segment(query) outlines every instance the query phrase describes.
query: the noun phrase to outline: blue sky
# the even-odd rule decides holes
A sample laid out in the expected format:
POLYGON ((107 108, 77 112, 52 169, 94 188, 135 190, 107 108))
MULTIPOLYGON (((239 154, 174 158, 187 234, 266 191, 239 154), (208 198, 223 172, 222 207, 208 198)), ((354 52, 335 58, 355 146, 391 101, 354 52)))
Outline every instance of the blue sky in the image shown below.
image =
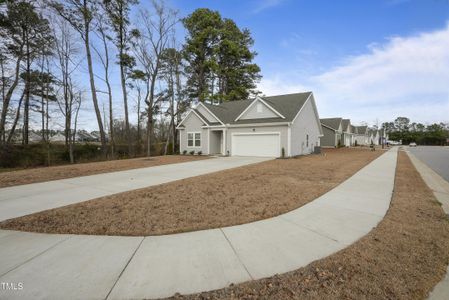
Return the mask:
MULTIPOLYGON (((371 125, 391 120, 398 116, 408 116, 413 120, 425 123, 438 122, 449 122, 449 2, 445 0, 360 0, 356 1, 310 0, 264 0, 260 1, 212 0, 168 0, 167 4, 178 10, 182 18, 198 8, 205 7, 219 11, 223 17, 234 19, 238 26, 249 28, 255 41, 254 49, 258 54, 256 61, 261 68, 263 78, 257 87, 266 95, 270 95, 310 90, 314 92, 321 118, 339 116, 352 119, 354 123, 366 122, 371 125)), ((141 0, 140 7, 147 7, 150 0, 141 0)), ((120 115, 121 107, 119 102, 115 112, 120 115)), ((182 39, 183 31, 180 25, 178 36, 182 39)), ((115 90, 119 93, 118 79, 115 90)))

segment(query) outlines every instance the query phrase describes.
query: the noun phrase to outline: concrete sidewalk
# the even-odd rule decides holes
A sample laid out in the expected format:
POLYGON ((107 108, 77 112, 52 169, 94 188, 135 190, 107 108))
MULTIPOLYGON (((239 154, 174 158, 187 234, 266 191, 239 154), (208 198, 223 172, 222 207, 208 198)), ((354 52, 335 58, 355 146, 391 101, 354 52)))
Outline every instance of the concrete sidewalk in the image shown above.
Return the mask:
MULTIPOLYGON (((411 152, 406 151, 415 167, 418 171, 425 182, 433 192, 438 201, 442 204, 442 208, 449 218, 449 183, 437 173, 424 163, 415 157, 411 152)), ((430 294, 428 300, 447 300, 449 296, 449 265, 446 272, 446 275, 441 282, 436 285, 430 294)))
POLYGON ((389 207, 393 190, 398 148, 393 148, 365 167, 339 186, 305 206, 280 216, 248 224, 194 232, 161 236, 133 237, 51 235, 4 231, 0 231, 0 282, 23 283, 23 290, 0 291, 0 298, 67 299, 135 299, 168 297, 176 293, 187 294, 222 288, 231 284, 266 277, 296 269, 343 249, 365 235, 382 220, 389 207))
POLYGON ((242 157, 220 157, 203 160, 173 164, 93 175, 18 186, 0 189, 0 221, 71 204, 85 201, 104 196, 165 183, 173 181, 206 174, 227 169, 243 166, 268 160, 272 158, 242 157))

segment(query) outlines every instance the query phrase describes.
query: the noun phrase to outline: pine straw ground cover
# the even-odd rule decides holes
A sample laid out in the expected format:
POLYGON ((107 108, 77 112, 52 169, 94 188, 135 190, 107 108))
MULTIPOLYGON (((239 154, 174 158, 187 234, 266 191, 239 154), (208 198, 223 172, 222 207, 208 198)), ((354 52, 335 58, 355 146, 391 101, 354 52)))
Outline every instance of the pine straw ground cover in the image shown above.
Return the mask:
POLYGON ((0 224, 0 228, 39 232, 57 233, 112 235, 156 235, 182 232, 240 224, 267 218, 281 214, 306 204, 339 184, 374 159, 381 155, 383 151, 372 152, 365 149, 325 149, 325 155, 312 155, 289 159, 279 159, 177 181, 161 185, 109 196, 46 211, 6 221, 0 224))
POLYGON ((394 194, 390 208, 384 220, 366 236, 344 250, 297 270, 265 279, 249 282, 210 292, 186 296, 176 296, 172 298, 189 300, 200 299, 318 299, 425 299, 430 291, 444 276, 449 260, 449 221, 431 191, 426 185, 404 151, 399 153, 394 194))
POLYGON ((116 160, 68 165, 50 167, 46 167, 18 170, 12 171, 0 172, 0 188, 4 187, 48 181, 53 180, 71 178, 81 176, 93 175, 110 172, 127 170, 176 163, 198 160, 207 158, 206 156, 176 155, 170 155, 168 156, 157 156, 149 158, 140 158, 116 160))

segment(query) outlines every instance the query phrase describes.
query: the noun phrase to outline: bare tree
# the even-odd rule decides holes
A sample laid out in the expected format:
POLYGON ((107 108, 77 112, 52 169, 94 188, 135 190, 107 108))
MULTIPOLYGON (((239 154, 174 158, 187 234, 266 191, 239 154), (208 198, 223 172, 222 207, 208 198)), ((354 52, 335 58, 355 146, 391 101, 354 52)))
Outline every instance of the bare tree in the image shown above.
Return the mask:
POLYGON ((107 33, 110 30, 107 25, 104 15, 100 11, 100 13, 96 15, 97 21, 97 34, 101 42, 103 49, 103 54, 95 47, 93 47, 104 69, 104 81, 106 85, 107 89, 108 100, 109 106, 109 143, 110 147, 111 157, 114 158, 115 154, 114 130, 113 121, 113 105, 112 90, 109 77, 110 67, 109 47, 109 43, 111 39, 107 33))
POLYGON ((151 140, 153 135, 154 115, 159 104, 166 97, 160 92, 156 93, 156 84, 160 74, 162 53, 166 49, 171 38, 174 34, 174 28, 177 22, 177 12, 171 9, 167 8, 163 2, 152 1, 153 15, 148 11, 144 10, 140 12, 139 23, 141 26, 139 32, 135 32, 135 36, 134 49, 136 56, 146 75, 146 94, 144 100, 146 104, 147 120, 147 156, 151 156, 151 140))
POLYGON ((93 69, 90 40, 90 34, 92 29, 93 13, 97 8, 97 0, 47 0, 50 6, 53 7, 54 11, 69 23, 78 33, 84 43, 88 68, 90 83, 90 88, 100 134, 100 139, 104 156, 107 154, 107 148, 105 132, 103 126, 102 119, 98 103, 97 92, 95 84, 95 78, 93 69))
POLYGON ((59 89, 61 97, 57 100, 58 106, 65 119, 64 126, 65 144, 68 150, 70 146, 72 117, 73 113, 73 93, 71 81, 73 72, 77 69, 79 63, 73 62, 73 58, 77 56, 78 50, 76 43, 72 37, 72 31, 66 21, 60 20, 61 21, 56 21, 58 25, 54 32, 55 46, 55 50, 57 61, 56 65, 60 72, 59 83, 60 89, 59 89))
POLYGON ((120 69, 120 75, 123 98, 124 103, 125 123, 127 138, 129 155, 132 156, 132 143, 129 124, 128 101, 127 82, 128 76, 131 72, 130 70, 134 67, 135 61, 133 57, 129 55, 130 34, 129 25, 129 12, 132 5, 137 4, 137 0, 104 0, 105 6, 105 10, 108 16, 110 24, 115 34, 113 41, 119 52, 118 56, 120 69))

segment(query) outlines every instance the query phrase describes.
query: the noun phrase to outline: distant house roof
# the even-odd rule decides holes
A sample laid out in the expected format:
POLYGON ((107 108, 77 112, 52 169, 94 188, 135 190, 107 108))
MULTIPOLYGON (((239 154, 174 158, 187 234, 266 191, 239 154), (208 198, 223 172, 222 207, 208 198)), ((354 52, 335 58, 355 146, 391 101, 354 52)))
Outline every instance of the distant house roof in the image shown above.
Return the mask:
MULTIPOLYGON (((291 122, 302 108, 312 93, 310 92, 303 93, 299 93, 265 97, 258 97, 286 118, 279 117, 254 119, 239 119, 236 121, 237 117, 256 99, 224 102, 218 105, 203 103, 216 117, 225 124, 239 124, 260 123, 283 122, 291 122)), ((221 123, 211 123, 203 117, 204 120, 210 125, 218 125, 221 123)), ((195 111, 201 116, 202 116, 196 109, 195 111)))
POLYGON ((350 126, 350 119, 342 119, 342 125, 343 131, 346 131, 348 127, 349 124, 350 126))
POLYGON ((320 119, 321 124, 325 126, 334 130, 338 130, 340 125, 342 121, 342 118, 323 118, 325 119, 320 119))
POLYGON ((356 126, 357 133, 360 134, 366 134, 367 132, 367 128, 369 127, 365 126, 356 126))

